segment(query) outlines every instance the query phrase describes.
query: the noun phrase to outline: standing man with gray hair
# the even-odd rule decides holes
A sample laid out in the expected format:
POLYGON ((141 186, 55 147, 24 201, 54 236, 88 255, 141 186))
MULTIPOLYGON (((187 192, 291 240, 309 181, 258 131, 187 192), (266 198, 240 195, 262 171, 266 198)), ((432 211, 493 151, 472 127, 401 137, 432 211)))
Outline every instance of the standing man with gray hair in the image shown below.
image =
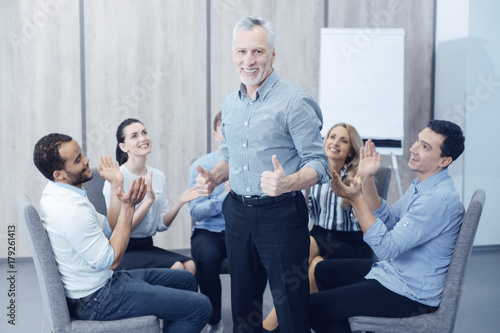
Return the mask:
POLYGON ((197 189, 202 196, 208 196, 216 186, 229 179, 231 191, 224 201, 223 212, 226 222, 226 242, 231 280, 233 332, 262 332, 262 308, 263 294, 268 278, 276 309, 280 330, 284 332, 310 332, 307 311, 309 288, 307 271, 309 250, 308 225, 308 210, 301 191, 315 184, 329 181, 328 162, 324 152, 320 131, 322 127, 322 115, 319 106, 308 93, 280 77, 273 68, 275 57, 275 33, 273 25, 263 18, 245 17, 236 24, 233 33, 233 60, 241 79, 240 88, 226 98, 222 106, 222 132, 224 137, 221 160, 215 165, 211 172, 198 166, 197 189))

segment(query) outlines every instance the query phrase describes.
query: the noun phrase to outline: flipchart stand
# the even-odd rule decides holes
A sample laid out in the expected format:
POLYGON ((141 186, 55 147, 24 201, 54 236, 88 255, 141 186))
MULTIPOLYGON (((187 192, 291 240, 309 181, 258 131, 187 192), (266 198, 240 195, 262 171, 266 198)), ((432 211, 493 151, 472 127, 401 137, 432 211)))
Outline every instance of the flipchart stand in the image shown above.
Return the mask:
POLYGON ((392 162, 392 167, 394 171, 397 183, 398 190, 399 194, 399 198, 403 196, 403 192, 402 188, 400 175, 399 172, 398 164, 396 155, 393 153, 390 154, 392 162))

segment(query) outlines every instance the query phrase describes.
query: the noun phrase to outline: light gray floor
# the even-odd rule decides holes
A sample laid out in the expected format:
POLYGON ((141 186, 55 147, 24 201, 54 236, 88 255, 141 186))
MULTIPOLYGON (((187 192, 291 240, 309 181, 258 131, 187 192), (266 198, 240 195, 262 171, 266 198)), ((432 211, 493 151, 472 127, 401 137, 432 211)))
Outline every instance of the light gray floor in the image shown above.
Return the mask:
MULTIPOLYGON (((500 246, 475 248, 468 263, 464 287, 455 329, 455 333, 495 333, 500 331, 500 246)), ((36 272, 31 258, 18 258, 16 264, 15 285, 16 299, 15 297, 16 315, 15 326, 8 324, 9 303, 11 299, 8 295, 10 287, 7 261, 0 258, 0 270, 2 274, 0 278, 0 307, 2 312, 0 318, 0 332, 4 333, 49 332, 47 322, 43 315, 43 309, 36 272)), ((223 320, 227 332, 231 332, 232 323, 230 310, 229 275, 222 275, 223 289, 223 320)), ((264 311, 269 311, 272 306, 268 289, 265 294, 264 311)))

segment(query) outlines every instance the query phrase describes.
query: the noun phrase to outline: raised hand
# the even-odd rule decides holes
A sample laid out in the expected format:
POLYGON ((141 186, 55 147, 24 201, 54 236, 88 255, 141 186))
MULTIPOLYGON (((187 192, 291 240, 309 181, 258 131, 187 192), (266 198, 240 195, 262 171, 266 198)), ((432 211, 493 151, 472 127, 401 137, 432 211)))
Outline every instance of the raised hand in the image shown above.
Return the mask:
POLYGON ((196 178, 196 184, 194 188, 195 188, 201 197, 207 197, 211 194, 215 187, 215 180, 211 172, 205 169, 198 165, 196 165, 196 168, 199 173, 199 174, 196 178))
POLYGON ((264 171, 261 176, 261 187, 265 195, 276 197, 286 192, 288 187, 287 180, 287 176, 284 171, 275 154, 272 157, 272 161, 274 168, 274 172, 268 171, 264 171))
POLYGON ((362 147, 360 151, 360 161, 358 167, 358 174, 362 179, 366 179, 369 177, 373 177, 379 169, 381 164, 381 155, 377 154, 375 146, 371 139, 370 139, 365 142, 365 147, 362 147))
POLYGON ((108 182, 112 183, 116 182, 121 185, 123 181, 123 175, 119 168, 118 162, 113 162, 110 155, 106 156, 100 156, 100 163, 98 166, 98 171, 101 177, 108 181, 108 182))
POLYGON ((330 184, 333 192, 338 196, 351 200, 357 196, 361 195, 361 188, 359 183, 356 178, 351 178, 349 187, 343 183, 338 173, 332 170, 332 179, 330 184))
POLYGON ((152 171, 150 171, 146 176, 145 180, 146 190, 147 190, 146 195, 146 200, 147 200, 152 203, 154 202, 156 197, 154 191, 153 192, 152 179, 152 171))
POLYGON ((127 193, 122 192, 122 189, 119 187, 116 192, 118 199, 124 204, 134 207, 142 201, 146 195, 147 189, 144 178, 140 177, 136 180, 133 180, 131 184, 127 193))
POLYGON ((179 202, 183 204, 184 204, 193 200, 199 197, 200 195, 198 192, 196 187, 194 187, 192 188, 187 190, 182 193, 179 199, 179 202))

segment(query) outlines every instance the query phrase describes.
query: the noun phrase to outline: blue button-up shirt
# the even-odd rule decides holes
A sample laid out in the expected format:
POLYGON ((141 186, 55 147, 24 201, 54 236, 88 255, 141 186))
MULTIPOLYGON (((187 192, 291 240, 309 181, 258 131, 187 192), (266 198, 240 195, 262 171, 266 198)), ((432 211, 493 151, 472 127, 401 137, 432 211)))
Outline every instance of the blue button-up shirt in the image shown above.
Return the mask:
POLYGON ((255 99, 250 99, 243 84, 239 90, 228 96, 222 105, 222 131, 224 138, 222 145, 222 160, 229 163, 229 180, 231 189, 235 192, 242 195, 264 195, 260 185, 261 174, 265 171, 275 171, 272 162, 272 155, 275 154, 287 175, 295 173, 305 166, 315 169, 319 177, 319 183, 329 182, 328 161, 325 155, 320 131, 322 127, 322 114, 318 105, 310 95, 290 82, 281 78, 274 69, 271 74, 259 88, 255 99))
POLYGON ((364 240, 369 244, 381 261, 374 264, 366 278, 375 279, 390 290, 418 302, 432 306, 439 306, 447 272, 464 215, 464 208, 446 168, 420 183, 417 178, 408 189, 403 197, 390 207, 384 199, 381 206, 374 214, 377 219, 364 236, 364 240))
MULTIPOLYGON (((222 204, 227 194, 224 182, 223 184, 218 185, 208 197, 200 197, 190 202, 189 203, 191 216, 196 222, 194 229, 198 228, 208 230, 212 232, 221 232, 225 230, 225 222, 222 210, 222 204)), ((211 170, 220 158, 220 152, 217 150, 200 158, 193 163, 190 169, 189 188, 193 188, 196 184, 196 178, 199 174, 196 169, 196 165, 200 165, 203 169, 211 170)))

